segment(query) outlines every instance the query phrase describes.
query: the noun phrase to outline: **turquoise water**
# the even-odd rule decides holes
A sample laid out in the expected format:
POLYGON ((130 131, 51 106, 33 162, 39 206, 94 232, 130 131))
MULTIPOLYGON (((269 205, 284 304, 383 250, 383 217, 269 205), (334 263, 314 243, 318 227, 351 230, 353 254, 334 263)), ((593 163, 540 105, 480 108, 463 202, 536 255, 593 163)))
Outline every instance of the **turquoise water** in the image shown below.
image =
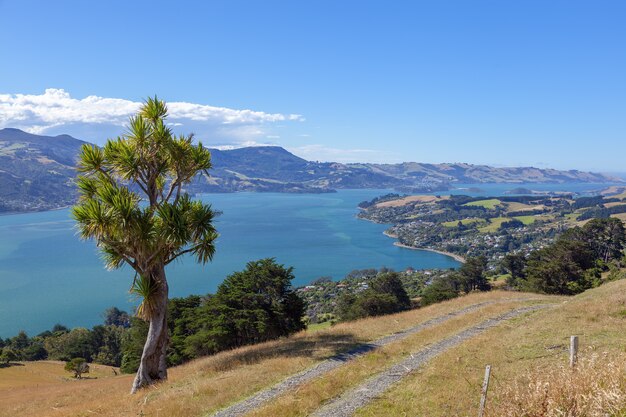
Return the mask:
MULTIPOLYGON (((393 245, 393 241, 381 233, 388 227, 355 218, 358 203, 389 192, 387 190, 342 190, 337 193, 320 195, 263 193, 213 194, 200 197, 224 213, 215 222, 220 235, 214 262, 201 266, 188 259, 168 267, 171 296, 213 293, 220 282, 231 272, 243 269, 248 261, 273 256, 281 263, 295 268, 295 286, 303 285, 320 276, 330 276, 338 280, 352 270, 385 266, 399 270, 411 266, 415 268, 454 268, 459 264, 449 257, 434 253, 400 248, 393 245)), ((127 293, 133 275, 129 268, 115 271, 105 271, 92 243, 78 240, 68 210, 0 216, 0 337, 10 337, 22 329, 33 335, 60 323, 69 326, 90 326, 102 322, 101 313, 111 305, 130 310, 136 303, 127 293)), ((451 194, 498 195, 517 187, 546 191, 563 191, 564 185, 517 184, 480 184, 481 193, 471 193, 462 185, 451 194)), ((583 194, 606 187, 598 184, 571 184, 566 189, 583 194)))
MULTIPOLYGON (((320 276, 330 276, 338 280, 354 269, 386 266, 400 270, 409 266, 417 268, 453 268, 459 264, 449 257, 429 252, 394 247, 393 241, 382 234, 387 226, 356 219, 356 204, 387 192, 383 190, 344 190, 337 193, 320 195, 259 193, 213 194, 200 197, 224 213, 215 222, 220 235, 214 262, 201 266, 188 259, 170 266, 168 272, 172 297, 213 292, 221 281, 231 272, 243 269, 247 261, 274 256, 278 262, 295 268, 295 285, 303 285, 320 276)), ((105 271, 93 243, 81 241, 76 237, 68 210, 0 216, 0 337, 10 337, 22 329, 33 335, 60 323, 69 326, 90 326, 102 322, 101 313, 110 306, 131 309, 135 302, 127 293, 133 275, 129 268, 115 271, 105 271)))

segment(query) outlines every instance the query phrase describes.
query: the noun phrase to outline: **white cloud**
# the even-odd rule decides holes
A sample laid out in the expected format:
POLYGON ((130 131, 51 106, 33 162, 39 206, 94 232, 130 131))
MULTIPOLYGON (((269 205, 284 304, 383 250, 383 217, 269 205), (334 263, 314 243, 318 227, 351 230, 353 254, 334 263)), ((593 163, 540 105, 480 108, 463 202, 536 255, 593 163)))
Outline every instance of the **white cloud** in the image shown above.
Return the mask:
MULTIPOLYGON (((46 89, 44 93, 39 95, 17 94, 0 94, 0 127, 12 127, 39 134, 68 133, 89 140, 101 141, 111 136, 119 134, 131 115, 137 111, 141 103, 124 99, 89 96, 82 99, 73 98, 69 93, 62 89, 46 89)), ((205 136, 224 141, 242 142, 267 135, 267 125, 282 122, 304 121, 303 117, 296 114, 267 113, 259 111, 235 109, 183 102, 168 102, 170 127, 179 127, 186 132, 195 132, 201 139, 205 136)))
POLYGON ((369 163, 379 163, 383 161, 389 162, 392 161, 400 161, 402 156, 394 152, 369 149, 346 149, 334 148, 319 144, 311 144, 298 147, 292 147, 288 148, 289 151, 305 159, 310 160, 329 162, 354 163, 358 162, 369 163))
POLYGON ((235 145, 225 145, 207 146, 214 149, 223 150, 230 150, 237 149, 245 147, 251 147, 280 146, 273 143, 266 143, 254 141, 244 141, 246 142, 242 142, 235 145))

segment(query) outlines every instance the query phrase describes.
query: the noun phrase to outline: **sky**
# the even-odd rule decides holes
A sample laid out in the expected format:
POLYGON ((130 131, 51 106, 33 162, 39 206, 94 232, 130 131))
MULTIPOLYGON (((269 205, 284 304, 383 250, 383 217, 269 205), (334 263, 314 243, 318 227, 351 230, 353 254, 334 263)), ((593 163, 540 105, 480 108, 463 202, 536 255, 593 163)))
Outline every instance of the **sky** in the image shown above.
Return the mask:
POLYGON ((16 127, 36 133, 52 135, 67 133, 99 144, 124 132, 124 123, 145 98, 156 95, 169 103, 171 126, 181 133, 193 132, 205 145, 223 147, 276 144, 310 160, 349 162, 462 162, 500 166, 529 166, 616 172, 626 172, 626 1, 531 1, 346 1, 329 0, 303 1, 60 1, 0 0, 0 127, 16 127))

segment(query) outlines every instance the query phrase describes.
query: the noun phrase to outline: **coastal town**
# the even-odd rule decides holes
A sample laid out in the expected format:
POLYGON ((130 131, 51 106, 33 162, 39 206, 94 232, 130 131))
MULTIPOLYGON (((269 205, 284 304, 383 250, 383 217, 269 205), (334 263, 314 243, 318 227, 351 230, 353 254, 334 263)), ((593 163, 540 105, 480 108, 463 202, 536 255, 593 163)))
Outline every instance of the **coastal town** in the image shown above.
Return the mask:
POLYGON ((494 197, 473 197, 461 195, 440 196, 430 195, 417 195, 405 196, 390 194, 360 204, 359 218, 383 224, 392 224, 385 234, 391 238, 397 239, 396 245, 417 249, 432 250, 449 255, 460 261, 468 257, 484 256, 487 260, 489 269, 493 271, 498 269, 500 263, 506 254, 520 254, 526 257, 532 252, 550 245, 559 234, 573 226, 581 226, 594 217, 614 217, 622 220, 626 219, 626 187, 610 187, 593 196, 575 196, 571 193, 552 193, 548 195, 510 195, 494 197))

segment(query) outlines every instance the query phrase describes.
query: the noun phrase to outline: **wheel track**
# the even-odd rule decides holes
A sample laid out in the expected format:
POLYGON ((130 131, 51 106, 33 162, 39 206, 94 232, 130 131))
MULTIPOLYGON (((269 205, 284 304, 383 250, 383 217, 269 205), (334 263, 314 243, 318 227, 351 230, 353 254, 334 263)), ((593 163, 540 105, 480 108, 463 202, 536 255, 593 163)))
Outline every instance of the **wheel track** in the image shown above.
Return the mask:
POLYGON ((520 298, 481 302, 443 315, 426 321, 418 325, 378 339, 369 343, 361 344, 346 352, 335 355, 299 373, 295 374, 268 388, 262 390, 243 400, 210 415, 212 417, 239 417, 262 406, 267 402, 303 384, 328 373, 369 352, 394 342, 402 340, 414 334, 438 325, 453 318, 476 311, 483 307, 497 303, 523 301, 530 301, 534 299, 520 298))
POLYGON ((485 331, 496 326, 506 320, 514 318, 526 313, 546 307, 550 304, 519 308, 493 318, 488 319, 478 324, 433 344, 419 351, 412 354, 407 358, 362 383, 326 404, 311 415, 313 417, 345 417, 352 416, 356 410, 366 405, 410 373, 440 354, 485 331))

